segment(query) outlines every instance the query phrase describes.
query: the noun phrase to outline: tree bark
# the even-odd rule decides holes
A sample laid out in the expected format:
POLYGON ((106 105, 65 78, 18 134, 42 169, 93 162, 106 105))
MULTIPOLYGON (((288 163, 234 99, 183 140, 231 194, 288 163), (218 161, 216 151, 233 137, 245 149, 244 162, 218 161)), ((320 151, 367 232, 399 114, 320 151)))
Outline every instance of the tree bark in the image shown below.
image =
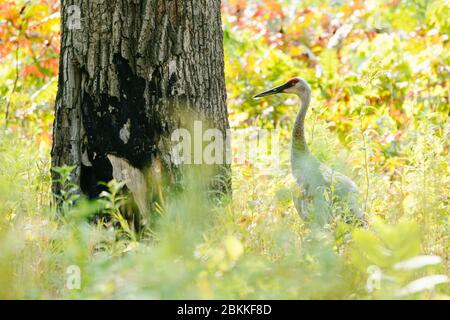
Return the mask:
MULTIPOLYGON (((129 172, 125 178, 138 180, 152 172, 162 172, 169 178, 170 184, 177 183, 179 168, 174 162, 171 152, 173 145, 170 134, 177 128, 192 127, 192 120, 201 120, 218 129, 224 134, 228 127, 224 73, 223 36, 221 27, 220 0, 73 0, 61 2, 61 30, 62 34, 59 79, 53 135, 52 166, 57 167, 68 165, 75 166, 71 179, 86 195, 96 197, 102 189, 97 182, 106 182, 123 173, 123 169, 129 165, 135 172, 129 172)), ((215 174, 227 173, 228 165, 213 165, 215 174)), ((53 175, 53 191, 59 194, 61 186, 53 175)), ((152 182, 146 179, 147 186, 151 188, 152 182)))

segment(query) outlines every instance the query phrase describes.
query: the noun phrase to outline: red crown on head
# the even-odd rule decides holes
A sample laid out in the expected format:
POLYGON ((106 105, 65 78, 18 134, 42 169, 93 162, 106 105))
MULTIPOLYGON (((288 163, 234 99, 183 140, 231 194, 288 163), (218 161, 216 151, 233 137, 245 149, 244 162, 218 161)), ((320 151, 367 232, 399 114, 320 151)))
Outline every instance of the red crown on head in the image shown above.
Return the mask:
POLYGON ((293 78, 289 80, 288 81, 287 83, 291 84, 289 85, 294 85, 298 83, 299 81, 300 83, 300 79, 298 78, 293 78))

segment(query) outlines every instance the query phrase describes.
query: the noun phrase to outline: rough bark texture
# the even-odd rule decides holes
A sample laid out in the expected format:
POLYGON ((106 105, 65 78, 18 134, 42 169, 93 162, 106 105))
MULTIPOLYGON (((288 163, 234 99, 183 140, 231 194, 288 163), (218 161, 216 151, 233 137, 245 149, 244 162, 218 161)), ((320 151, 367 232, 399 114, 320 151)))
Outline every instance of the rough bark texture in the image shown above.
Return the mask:
MULTIPOLYGON (((72 179, 87 195, 96 196, 99 192, 98 181, 108 181, 113 178, 113 169, 108 156, 121 159, 143 172, 157 163, 173 178, 176 169, 170 155, 172 144, 170 137, 174 129, 191 125, 187 121, 198 119, 205 120, 223 132, 228 128, 224 77, 223 46, 220 11, 220 0, 62 0, 61 17, 62 36, 59 81, 54 127, 52 157, 52 166, 76 165, 72 179), (73 21, 79 7, 81 20, 80 29, 74 28, 73 21)), ((58 193, 60 186, 55 181, 53 190, 58 193)))

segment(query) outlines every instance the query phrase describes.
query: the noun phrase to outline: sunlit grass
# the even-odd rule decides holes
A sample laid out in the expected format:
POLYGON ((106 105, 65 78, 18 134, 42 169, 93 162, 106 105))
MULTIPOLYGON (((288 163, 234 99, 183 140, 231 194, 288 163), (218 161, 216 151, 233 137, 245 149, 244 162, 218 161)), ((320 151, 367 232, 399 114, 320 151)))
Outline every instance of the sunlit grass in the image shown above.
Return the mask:
MULTIPOLYGON (((408 162, 393 176, 387 176, 382 168, 371 165, 367 229, 350 226, 337 220, 322 230, 313 228, 299 218, 290 199, 294 183, 288 173, 287 155, 279 173, 272 174, 262 173, 253 163, 233 166, 233 201, 216 208, 197 191, 194 180, 187 192, 173 199, 161 213, 151 237, 138 240, 106 225, 89 224, 84 217, 95 212, 95 206, 83 201, 62 220, 49 207, 48 153, 39 150, 39 146, 19 140, 14 135, 2 138, 1 191, 1 239, 0 271, 2 284, 0 294, 4 298, 266 298, 395 298, 399 290, 415 279, 431 274, 448 274, 445 263, 448 253, 448 208, 445 203, 448 192, 447 158, 438 152, 430 152, 430 145, 437 147, 446 144, 442 136, 424 128, 423 135, 405 139, 408 162), (395 263, 423 254, 440 256, 439 264, 412 270, 395 270, 395 263), (381 282, 381 288, 371 293, 366 290, 368 275, 367 266, 377 265, 387 278, 381 282), (72 265, 81 267, 82 285, 81 290, 68 290, 66 269, 72 265), (416 139, 427 142, 419 145, 416 139)), ((444 297, 449 292, 445 285, 438 285, 434 294, 425 289, 406 297, 428 298, 444 297)), ((362 150, 346 156, 347 161, 364 171, 362 150)), ((339 165, 341 152, 325 159, 332 164, 339 165)), ((364 175, 354 171, 357 181, 364 185, 364 175)), ((313 146, 319 154, 323 147, 319 142, 313 146)), ((319 125, 317 138, 327 130, 319 125)), ((331 148, 341 149, 339 142, 335 141, 331 148)))

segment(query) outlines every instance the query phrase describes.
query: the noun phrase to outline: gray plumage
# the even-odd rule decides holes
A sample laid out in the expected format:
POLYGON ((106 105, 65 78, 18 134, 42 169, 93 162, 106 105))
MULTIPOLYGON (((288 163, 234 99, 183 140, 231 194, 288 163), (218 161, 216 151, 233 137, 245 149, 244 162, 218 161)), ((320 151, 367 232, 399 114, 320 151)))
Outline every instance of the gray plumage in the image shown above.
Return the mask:
POLYGON ((330 206, 331 202, 335 199, 347 204, 352 214, 358 218, 363 218, 363 213, 358 202, 359 195, 357 186, 351 179, 321 163, 309 150, 305 139, 304 124, 311 98, 311 90, 307 82, 299 78, 293 78, 286 83, 280 86, 261 93, 255 96, 256 98, 279 93, 290 93, 298 95, 302 104, 296 117, 292 133, 291 152, 291 167, 293 175, 302 192, 301 197, 294 197, 294 204, 300 216, 305 220, 309 220, 313 219, 322 224, 328 221, 331 213, 330 206))

